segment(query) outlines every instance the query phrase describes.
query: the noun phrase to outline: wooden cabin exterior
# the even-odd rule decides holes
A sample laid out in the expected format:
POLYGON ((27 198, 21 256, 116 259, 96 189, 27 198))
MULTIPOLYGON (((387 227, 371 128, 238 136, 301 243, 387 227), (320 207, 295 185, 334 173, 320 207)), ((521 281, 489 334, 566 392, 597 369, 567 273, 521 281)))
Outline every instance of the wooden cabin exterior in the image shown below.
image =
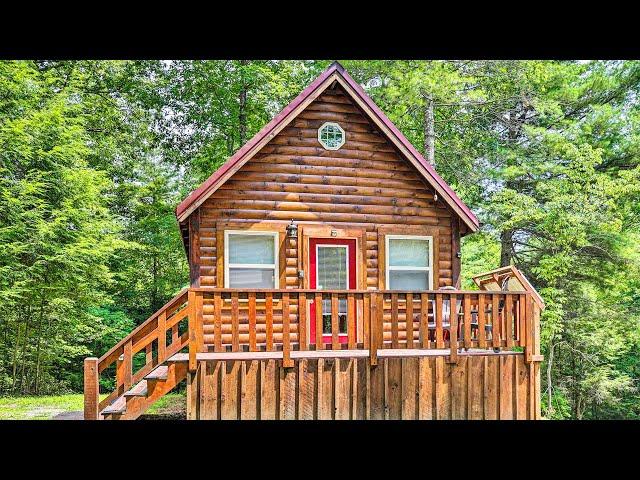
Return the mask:
POLYGON ((537 318, 541 307, 531 291, 460 291, 460 238, 479 229, 477 218, 338 63, 332 65, 177 208, 176 212, 190 264, 190 285, 101 358, 85 360, 85 418, 134 419, 186 376, 188 419, 362 419, 539 418, 539 346, 537 318), (115 389, 102 402, 98 401, 98 376, 115 375, 115 389))

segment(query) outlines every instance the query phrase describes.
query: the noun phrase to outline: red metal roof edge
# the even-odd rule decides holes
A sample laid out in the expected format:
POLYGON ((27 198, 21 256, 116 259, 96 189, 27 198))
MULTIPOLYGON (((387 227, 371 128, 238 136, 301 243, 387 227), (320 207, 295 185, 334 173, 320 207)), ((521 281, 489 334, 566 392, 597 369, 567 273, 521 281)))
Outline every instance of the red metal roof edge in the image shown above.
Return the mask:
POLYGON ((197 201, 232 168, 244 158, 245 154, 249 151, 283 121, 290 112, 296 108, 311 94, 333 73, 337 71, 385 125, 411 153, 420 164, 430 174, 432 178, 452 199, 455 204, 464 212, 475 227, 479 229, 479 221, 473 213, 436 171, 433 167, 415 148, 380 109, 366 93, 362 87, 350 76, 338 62, 334 62, 290 103, 251 139, 232 156, 199 187, 190 193, 176 208, 176 217, 182 215, 193 203, 197 201))

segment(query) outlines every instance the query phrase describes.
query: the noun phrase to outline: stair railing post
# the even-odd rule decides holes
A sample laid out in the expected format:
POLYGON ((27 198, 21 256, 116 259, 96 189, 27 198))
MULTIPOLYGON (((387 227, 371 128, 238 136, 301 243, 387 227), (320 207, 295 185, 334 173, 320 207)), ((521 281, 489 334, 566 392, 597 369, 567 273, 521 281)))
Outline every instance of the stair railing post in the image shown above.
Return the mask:
POLYGON ((198 348, 197 335, 197 330, 196 293, 193 289, 189 289, 188 294, 188 301, 187 308, 189 309, 188 318, 189 346, 188 345, 189 357, 189 372, 195 372, 197 368, 197 352, 198 348))
POLYGON ((90 357, 84 359, 84 420, 99 420, 99 385, 98 362, 98 358, 94 357, 90 357))

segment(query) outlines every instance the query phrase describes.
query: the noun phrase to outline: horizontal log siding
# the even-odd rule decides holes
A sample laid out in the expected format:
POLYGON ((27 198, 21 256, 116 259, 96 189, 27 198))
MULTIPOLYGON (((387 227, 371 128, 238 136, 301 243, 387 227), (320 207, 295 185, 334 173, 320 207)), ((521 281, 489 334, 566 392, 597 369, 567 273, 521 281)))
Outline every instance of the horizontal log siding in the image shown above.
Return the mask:
MULTIPOLYGON (((452 284, 452 233, 451 210, 441 201, 433 202, 433 189, 427 186, 413 166, 405 160, 341 90, 325 92, 275 137, 257 154, 216 191, 198 210, 200 218, 199 239, 199 286, 219 286, 217 276, 218 255, 215 224, 219 221, 254 223, 269 221, 331 224, 338 228, 359 227, 366 229, 366 286, 371 289, 378 288, 378 250, 385 247, 378 244, 377 227, 382 226, 425 225, 438 227, 439 257, 439 278, 434 280, 434 288, 452 284), (338 122, 346 132, 346 143, 337 151, 327 151, 317 142, 317 129, 326 121, 338 122)), ((296 273, 298 265, 296 240, 285 247, 283 288, 295 288, 300 285, 296 273)), ((205 301, 205 339, 214 322, 208 311, 213 308, 205 301)), ((297 305, 290 306, 292 332, 297 332, 297 305)), ((281 319, 274 316, 274 332, 281 332, 281 319)))

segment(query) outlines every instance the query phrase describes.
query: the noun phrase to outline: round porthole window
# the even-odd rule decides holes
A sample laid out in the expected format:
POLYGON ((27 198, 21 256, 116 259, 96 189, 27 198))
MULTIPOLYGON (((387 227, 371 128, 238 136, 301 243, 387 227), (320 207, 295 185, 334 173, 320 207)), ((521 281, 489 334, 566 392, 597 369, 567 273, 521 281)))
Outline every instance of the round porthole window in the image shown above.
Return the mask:
POLYGON ((329 122, 325 122, 318 130, 318 140, 326 150, 338 150, 345 142, 345 132, 337 123, 329 122))

